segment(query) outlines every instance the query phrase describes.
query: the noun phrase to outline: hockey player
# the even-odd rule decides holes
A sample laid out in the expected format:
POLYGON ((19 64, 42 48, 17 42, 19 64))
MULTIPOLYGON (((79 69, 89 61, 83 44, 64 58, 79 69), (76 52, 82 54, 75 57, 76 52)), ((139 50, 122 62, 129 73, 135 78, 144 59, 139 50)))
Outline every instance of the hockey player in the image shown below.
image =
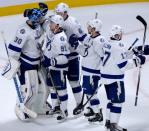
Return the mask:
POLYGON ((62 28, 63 20, 64 19, 60 16, 58 15, 54 15, 50 18, 49 23, 50 29, 54 35, 53 35, 52 39, 48 39, 48 33, 47 36, 48 41, 47 46, 44 52, 44 58, 43 65, 48 68, 49 71, 48 76, 47 83, 48 81, 48 86, 50 86, 52 95, 55 99, 55 97, 59 100, 60 104, 60 108, 62 112, 57 116, 57 120, 60 122, 66 120, 68 115, 67 106, 68 97, 66 85, 66 74, 68 70, 68 57, 70 52, 69 49, 69 45, 67 41, 67 38, 62 28))
MULTIPOLYGON (((57 14, 62 16, 64 20, 63 28, 67 36, 70 45, 70 43, 72 43, 77 40, 82 42, 86 36, 86 35, 83 31, 81 27, 79 22, 73 17, 68 14, 69 12, 69 7, 68 5, 64 3, 61 3, 56 6, 55 11, 57 14)), ((70 47, 70 54, 68 68, 68 73, 67 77, 69 81, 71 88, 72 86, 72 91, 74 95, 76 102, 77 106, 81 103, 82 95, 82 89, 80 83, 80 71, 79 73, 80 59, 78 53, 71 48, 71 45, 70 47)), ((78 114, 73 114, 76 115, 78 114)))
POLYGON ((102 82, 105 86, 107 97, 109 101, 108 105, 107 103, 106 120, 106 129, 109 131, 126 131, 128 130, 118 126, 122 108, 122 105, 125 101, 125 95, 124 76, 124 72, 129 69, 137 66, 140 64, 144 64, 145 60, 144 56, 139 56, 133 59, 128 60, 127 51, 126 49, 125 51, 124 45, 121 40, 122 40, 123 31, 121 27, 117 25, 114 25, 111 30, 109 43, 105 44, 103 48, 104 52, 103 63, 101 69, 101 80, 102 82))
POLYGON ((72 44, 72 47, 76 47, 76 51, 78 52, 83 56, 82 61, 82 67, 83 83, 83 87, 82 85, 85 94, 87 95, 87 99, 88 98, 93 95, 93 96, 89 102, 90 107, 87 107, 88 111, 85 113, 84 114, 88 119, 89 122, 95 122, 97 121, 102 122, 103 120, 103 116, 102 111, 100 106, 100 102, 97 96, 99 83, 100 77, 100 70, 101 58, 103 55, 102 47, 106 41, 104 37, 101 34, 102 23, 99 19, 96 19, 89 21, 87 26, 88 32, 91 35, 87 38, 86 38, 82 45, 77 42, 74 43, 76 44, 72 44))
MULTIPOLYGON (((28 19, 24 24, 20 26, 16 33, 14 40, 8 45, 10 59, 11 65, 11 69, 7 71, 2 73, 5 77, 10 78, 12 78, 17 72, 21 86, 20 89, 23 98, 23 102, 26 107, 40 114, 46 114, 49 109, 49 108, 46 103, 46 99, 39 102, 36 101, 38 94, 38 90, 40 90, 40 95, 41 93, 43 97, 44 96, 46 95, 43 77, 39 71, 40 57, 41 53, 39 47, 39 40, 42 34, 42 31, 39 23, 43 16, 41 10, 35 8, 33 9, 25 10, 24 13, 24 17, 27 17, 28 19), (41 105, 37 108, 36 109, 36 104, 41 105)), ((15 111, 18 118, 22 120, 26 120, 30 117, 25 113, 24 112, 20 106, 18 102, 16 105, 15 111)))

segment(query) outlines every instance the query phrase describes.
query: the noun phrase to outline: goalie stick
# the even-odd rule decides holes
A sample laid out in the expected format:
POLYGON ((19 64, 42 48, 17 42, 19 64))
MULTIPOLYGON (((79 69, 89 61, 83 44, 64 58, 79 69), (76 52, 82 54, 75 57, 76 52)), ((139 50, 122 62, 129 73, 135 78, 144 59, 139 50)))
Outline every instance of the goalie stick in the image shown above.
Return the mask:
MULTIPOLYGON (((139 15, 135 18, 138 20, 143 24, 144 28, 143 41, 141 54, 141 56, 144 50, 145 42, 146 38, 147 24, 145 20, 139 15)), ((141 75, 141 71, 142 65, 140 65, 139 68, 138 80, 136 93, 135 100, 135 106, 137 106, 138 98, 139 91, 140 85, 141 75)))
MULTIPOLYGON (((25 113, 32 118, 36 118, 37 117, 37 113, 36 113, 33 111, 29 109, 24 105, 23 100, 19 87, 16 76, 14 76, 13 79, 16 89, 17 95, 19 100, 19 104, 24 113, 25 113)), ((1 32, 1 36, 4 42, 5 48, 7 55, 10 66, 11 69, 11 62, 9 56, 9 54, 6 41, 4 36, 4 32, 2 30, 1 32)))

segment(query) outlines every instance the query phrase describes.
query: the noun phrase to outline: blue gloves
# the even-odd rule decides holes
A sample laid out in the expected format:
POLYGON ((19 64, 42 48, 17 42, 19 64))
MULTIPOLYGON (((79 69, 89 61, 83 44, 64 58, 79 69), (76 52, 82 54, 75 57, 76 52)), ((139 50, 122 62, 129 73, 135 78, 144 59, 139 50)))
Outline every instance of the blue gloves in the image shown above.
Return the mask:
POLYGON ((142 55, 138 55, 137 57, 139 58, 141 66, 142 65, 145 63, 146 59, 146 57, 142 55))
POLYGON ((44 57, 41 63, 44 67, 55 66, 56 66, 57 62, 58 61, 54 58, 49 59, 48 57, 44 56, 44 57))
POLYGON ((69 39, 69 42, 72 48, 73 47, 75 50, 77 48, 79 44, 78 39, 78 37, 74 34, 72 34, 69 39))

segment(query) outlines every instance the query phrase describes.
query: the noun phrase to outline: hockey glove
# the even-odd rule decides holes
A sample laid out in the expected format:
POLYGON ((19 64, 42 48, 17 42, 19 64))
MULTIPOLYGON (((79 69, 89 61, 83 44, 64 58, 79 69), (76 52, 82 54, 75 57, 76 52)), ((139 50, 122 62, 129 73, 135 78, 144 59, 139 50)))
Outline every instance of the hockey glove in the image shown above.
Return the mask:
POLYGON ((57 64, 57 60, 55 58, 51 58, 50 61, 51 66, 53 66, 53 67, 57 64))
POLYGON ((57 60, 54 58, 49 59, 48 57, 44 56, 43 61, 42 59, 41 63, 44 67, 55 66, 57 64, 57 60))
POLYGON ((142 48, 140 49, 138 45, 137 47, 135 47, 132 49, 133 53, 137 56, 141 54, 143 54, 142 48))
POLYGON ((78 39, 78 37, 74 34, 72 34, 69 39, 69 42, 72 48, 73 47, 75 50, 77 48, 79 44, 78 39))
POLYGON ((142 55, 138 55, 135 59, 133 59, 135 63, 136 66, 141 65, 143 65, 145 62, 146 61, 146 57, 142 55))
POLYGON ((132 50, 136 56, 140 54, 147 55, 149 55, 149 45, 145 45, 144 48, 144 52, 142 52, 142 46, 137 46, 132 49, 132 50))

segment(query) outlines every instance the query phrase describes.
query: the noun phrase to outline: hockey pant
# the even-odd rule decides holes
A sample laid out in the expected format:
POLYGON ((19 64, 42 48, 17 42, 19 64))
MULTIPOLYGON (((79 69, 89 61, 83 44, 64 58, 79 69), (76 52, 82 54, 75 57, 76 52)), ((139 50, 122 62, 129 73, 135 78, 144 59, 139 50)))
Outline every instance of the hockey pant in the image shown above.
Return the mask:
POLYGON ((106 118, 108 121, 109 119, 111 123, 116 123, 118 124, 120 118, 122 107, 122 103, 126 102, 125 101, 125 93, 124 82, 122 81, 118 81, 107 85, 105 85, 105 88, 108 100, 109 100, 108 105, 107 103, 106 118))
POLYGON ((98 86, 100 78, 99 76, 94 76, 96 75, 89 76, 83 75, 83 85, 82 85, 84 93, 86 94, 87 98, 87 100, 90 96, 94 95, 93 96, 90 101, 89 104, 89 106, 93 109, 94 113, 98 113, 99 112, 100 104, 99 98, 97 96, 98 90, 98 86))
POLYGON ((67 107, 68 97, 66 83, 66 77, 67 71, 63 70, 54 70, 50 69, 47 78, 48 76, 47 81, 48 86, 50 86, 51 97, 52 103, 52 107, 55 108, 55 107, 60 105, 60 109, 63 111, 67 110, 67 107))

